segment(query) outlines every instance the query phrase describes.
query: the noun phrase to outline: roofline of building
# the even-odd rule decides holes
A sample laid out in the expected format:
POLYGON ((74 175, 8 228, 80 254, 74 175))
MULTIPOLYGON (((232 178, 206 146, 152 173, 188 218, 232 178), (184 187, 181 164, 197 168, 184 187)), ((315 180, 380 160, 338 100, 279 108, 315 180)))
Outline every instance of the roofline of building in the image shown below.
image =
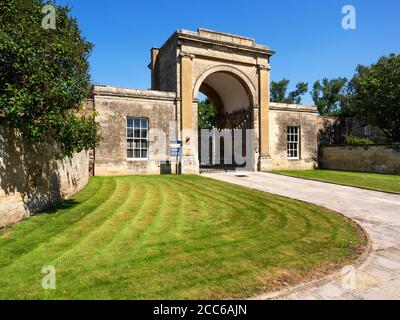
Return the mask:
POLYGON ((318 113, 317 107, 315 106, 306 105, 298 104, 290 104, 282 103, 270 102, 270 108, 271 110, 284 111, 303 112, 314 113, 318 113))
POLYGON ((269 57, 277 53, 266 46, 256 44, 254 39, 246 37, 225 33, 215 31, 206 29, 199 28, 197 32, 190 31, 181 29, 174 32, 168 39, 160 48, 160 54, 166 50, 175 40, 182 39, 192 41, 218 45, 235 49, 243 51, 256 53, 268 56, 269 57), (245 45, 228 41, 212 39, 201 35, 201 32, 211 33, 222 36, 235 38, 251 42, 254 44, 252 45, 245 45))
POLYGON ((135 98, 157 100, 161 100, 176 101, 176 92, 168 92, 151 90, 143 89, 135 89, 116 87, 112 86, 100 85, 94 85, 92 88, 92 97, 108 97, 131 98, 135 98))

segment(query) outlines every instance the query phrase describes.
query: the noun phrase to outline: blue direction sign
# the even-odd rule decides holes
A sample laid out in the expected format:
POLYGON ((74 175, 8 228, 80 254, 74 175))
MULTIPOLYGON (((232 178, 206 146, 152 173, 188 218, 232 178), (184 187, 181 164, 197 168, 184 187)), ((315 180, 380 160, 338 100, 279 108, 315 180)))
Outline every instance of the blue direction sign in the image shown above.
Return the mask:
POLYGON ((177 140, 173 140, 171 141, 170 142, 170 156, 173 157, 178 157, 180 154, 182 143, 181 141, 177 140))

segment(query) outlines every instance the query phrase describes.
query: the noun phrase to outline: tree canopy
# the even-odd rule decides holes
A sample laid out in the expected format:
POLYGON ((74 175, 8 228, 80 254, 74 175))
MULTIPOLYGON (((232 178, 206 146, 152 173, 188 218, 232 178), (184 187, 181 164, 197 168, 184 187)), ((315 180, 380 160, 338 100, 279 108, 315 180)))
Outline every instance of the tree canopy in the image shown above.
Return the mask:
POLYGON ((11 127, 18 128, 26 138, 35 143, 46 142, 56 145, 60 156, 72 156, 72 154, 95 146, 99 139, 97 132, 97 125, 94 120, 94 114, 86 115, 82 110, 84 99, 89 96, 90 84, 88 57, 92 49, 92 44, 85 40, 79 29, 77 20, 69 16, 70 12, 69 8, 53 4, 56 14, 56 29, 44 29, 41 22, 46 15, 41 12, 45 4, 42 0, 8 0, 0 2, 0 112, 4 114, 6 121, 11 127))
POLYGON ((207 99, 200 101, 198 107, 198 111, 199 115, 198 120, 198 125, 199 129, 211 129, 215 127, 216 109, 208 98, 207 99))
POLYGON ((335 116, 339 115, 345 103, 346 99, 346 91, 347 79, 343 77, 343 78, 330 79, 324 78, 321 83, 319 80, 314 83, 311 93, 314 102, 317 107, 320 114, 323 115, 331 115, 335 116))
POLYGON ((351 94, 351 108, 354 113, 369 124, 374 125, 381 129, 389 139, 396 141, 400 141, 400 55, 392 54, 388 56, 380 58, 378 62, 368 67, 364 66, 358 66, 354 78, 350 81, 349 90, 351 94))
POLYGON ((300 104, 303 96, 308 90, 308 83, 302 82, 298 83, 295 90, 290 92, 287 95, 288 88, 290 81, 286 79, 277 82, 271 81, 271 101, 274 102, 283 103, 296 104, 300 104))

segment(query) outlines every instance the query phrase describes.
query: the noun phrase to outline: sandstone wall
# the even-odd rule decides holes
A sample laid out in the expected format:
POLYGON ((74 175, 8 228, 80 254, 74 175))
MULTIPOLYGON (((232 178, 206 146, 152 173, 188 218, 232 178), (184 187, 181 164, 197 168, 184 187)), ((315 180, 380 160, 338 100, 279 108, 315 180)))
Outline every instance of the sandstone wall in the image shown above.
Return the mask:
POLYGON ((157 72, 158 76, 157 85, 157 89, 161 91, 170 92, 177 92, 177 83, 176 79, 178 70, 177 69, 177 50, 175 46, 168 46, 161 51, 157 59, 157 72))
POLYGON ((88 165, 88 157, 86 151, 76 155, 71 159, 67 159, 56 161, 54 157, 54 151, 48 146, 33 146, 24 142, 18 132, 9 128, 4 124, 0 124, 0 228, 12 224, 16 223, 25 217, 53 207, 60 203, 63 199, 68 198, 79 191, 87 184, 89 176, 88 165))
POLYGON ((324 169, 364 172, 394 174, 400 174, 400 144, 393 144, 389 145, 354 146, 326 146, 320 148, 320 167, 324 169))
POLYGON ((174 173, 176 169, 176 158, 170 158, 169 151, 170 140, 176 139, 176 131, 174 126, 176 117, 176 106, 175 93, 171 93, 158 91, 126 89, 103 86, 95 86, 93 91, 95 108, 98 113, 96 120, 100 123, 100 134, 102 138, 100 145, 96 148, 95 159, 95 176, 131 175, 140 174, 151 174, 156 175, 164 173, 174 173), (147 160, 127 160, 126 121, 127 117, 143 117, 149 120, 149 151, 147 160), (161 131, 165 137, 160 136, 161 131))
POLYGON ((270 110, 270 149, 272 161, 271 168, 276 170, 283 169, 291 169, 295 170, 306 169, 313 169, 317 166, 318 143, 318 134, 323 126, 321 119, 318 114, 315 107, 300 105, 293 105, 278 103, 271 103, 270 110), (300 141, 300 158, 295 160, 288 159, 287 154, 287 126, 296 126, 300 127, 301 136, 300 141))

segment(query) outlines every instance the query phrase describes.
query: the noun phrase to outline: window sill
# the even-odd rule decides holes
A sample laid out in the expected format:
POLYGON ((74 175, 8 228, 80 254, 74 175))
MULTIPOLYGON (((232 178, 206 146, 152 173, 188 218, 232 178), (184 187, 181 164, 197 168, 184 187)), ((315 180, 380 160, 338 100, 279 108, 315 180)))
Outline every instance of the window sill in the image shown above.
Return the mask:
POLYGON ((302 159, 299 158, 287 158, 288 161, 298 161, 302 159))
POLYGON ((126 161, 131 162, 146 162, 150 160, 147 158, 127 158, 126 161))

